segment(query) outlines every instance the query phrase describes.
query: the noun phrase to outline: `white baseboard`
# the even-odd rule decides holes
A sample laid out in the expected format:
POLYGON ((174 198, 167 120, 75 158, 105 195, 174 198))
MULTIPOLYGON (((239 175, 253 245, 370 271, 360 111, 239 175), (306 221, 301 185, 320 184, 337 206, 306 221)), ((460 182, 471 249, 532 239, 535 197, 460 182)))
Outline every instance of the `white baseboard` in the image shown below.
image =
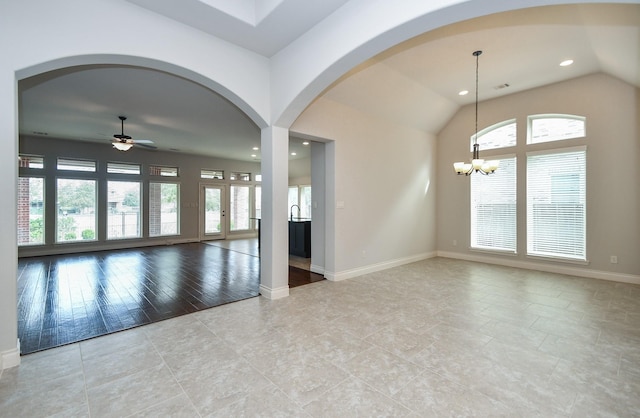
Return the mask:
POLYGON ((265 286, 261 284, 259 288, 261 296, 271 300, 279 299, 284 298, 289 296, 289 289, 288 285, 276 289, 272 289, 265 286))
POLYGON ((319 274, 324 275, 325 271, 324 272, 324 267, 311 264, 310 266, 310 270, 311 272, 319 274))
POLYGON ((384 270, 395 267, 431 258, 436 257, 436 252, 429 252, 407 257, 396 259, 352 269, 339 272, 325 272, 325 276, 328 280, 335 281, 340 281, 360 276, 366 274, 384 270))
POLYGON ((634 275, 588 269, 577 266, 566 266, 541 262, 529 262, 520 260, 498 259, 492 257, 480 255, 441 251, 437 251, 437 256, 441 257, 499 265, 525 269, 542 271, 560 274, 611 281, 635 284, 640 284, 640 275, 634 275))
POLYGON ((0 370, 6 369, 18 366, 20 365, 20 344, 18 339, 17 344, 15 349, 8 350, 0 353, 0 370))

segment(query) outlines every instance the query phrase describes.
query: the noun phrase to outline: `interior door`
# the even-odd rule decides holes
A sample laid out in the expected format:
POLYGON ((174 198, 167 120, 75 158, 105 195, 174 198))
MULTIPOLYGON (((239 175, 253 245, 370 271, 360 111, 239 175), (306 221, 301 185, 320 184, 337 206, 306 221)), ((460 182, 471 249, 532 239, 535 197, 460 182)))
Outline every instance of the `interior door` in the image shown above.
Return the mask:
POLYGON ((226 206, 224 186, 216 185, 201 185, 200 202, 200 240, 207 240, 226 239, 226 217, 225 208, 226 206))

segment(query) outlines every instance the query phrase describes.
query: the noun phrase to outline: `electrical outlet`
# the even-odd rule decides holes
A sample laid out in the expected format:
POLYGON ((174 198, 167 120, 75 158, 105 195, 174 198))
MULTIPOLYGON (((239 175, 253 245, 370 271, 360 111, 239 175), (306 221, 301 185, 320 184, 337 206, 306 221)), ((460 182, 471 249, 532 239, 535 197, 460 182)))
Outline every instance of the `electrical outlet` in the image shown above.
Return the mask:
POLYGON ((610 256, 610 263, 613 264, 617 264, 618 262, 618 257, 614 255, 610 256))

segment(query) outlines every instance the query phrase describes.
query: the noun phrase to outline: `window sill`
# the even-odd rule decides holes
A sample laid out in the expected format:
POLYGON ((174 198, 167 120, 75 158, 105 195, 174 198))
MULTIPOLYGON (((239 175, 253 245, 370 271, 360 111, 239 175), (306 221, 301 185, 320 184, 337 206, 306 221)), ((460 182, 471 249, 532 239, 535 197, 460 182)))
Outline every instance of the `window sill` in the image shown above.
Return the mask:
POLYGON ((547 261, 579 265, 588 265, 590 264, 589 260, 585 260, 569 258, 561 257, 545 256, 539 255, 527 254, 527 258, 540 261, 547 261))
POLYGON ((470 251, 489 254, 496 255, 517 256, 517 252, 516 251, 508 250, 503 250, 487 248, 475 247, 469 247, 470 251))

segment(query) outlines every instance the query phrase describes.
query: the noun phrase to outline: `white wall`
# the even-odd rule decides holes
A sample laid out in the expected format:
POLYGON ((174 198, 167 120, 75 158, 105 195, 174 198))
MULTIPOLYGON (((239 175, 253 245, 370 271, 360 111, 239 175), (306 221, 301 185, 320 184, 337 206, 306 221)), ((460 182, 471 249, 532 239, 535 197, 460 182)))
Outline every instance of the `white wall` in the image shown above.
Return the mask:
POLYGON ((328 279, 342 279, 410 260, 423 258, 435 253, 435 161, 436 143, 434 138, 423 132, 389 124, 327 99, 318 99, 294 123, 291 130, 312 136, 333 139, 335 148, 335 202, 328 202, 335 205, 335 270, 326 272, 328 279), (340 208, 340 202, 344 202, 344 207, 340 208))
MULTIPOLYGON (((438 251, 449 256, 579 274, 593 277, 625 281, 640 281, 640 188, 637 183, 640 176, 639 105, 640 90, 623 82, 602 74, 596 74, 480 103, 479 108, 479 130, 506 119, 517 118, 517 147, 495 151, 496 155, 515 152, 518 159, 518 256, 499 256, 470 250, 469 215, 470 211, 469 178, 455 175, 452 166, 453 161, 470 160, 469 139, 474 129, 474 107, 470 105, 460 110, 438 136, 438 190, 437 199, 438 229, 438 251), (529 150, 569 147, 576 145, 587 145, 587 257, 590 264, 585 266, 534 259, 526 256, 525 153, 529 150), (586 116, 586 138, 526 146, 526 116, 540 113, 560 113, 586 116), (610 264, 610 255, 618 255, 618 264, 610 264)), ((481 151, 481 156, 489 157, 492 153, 481 151)))

